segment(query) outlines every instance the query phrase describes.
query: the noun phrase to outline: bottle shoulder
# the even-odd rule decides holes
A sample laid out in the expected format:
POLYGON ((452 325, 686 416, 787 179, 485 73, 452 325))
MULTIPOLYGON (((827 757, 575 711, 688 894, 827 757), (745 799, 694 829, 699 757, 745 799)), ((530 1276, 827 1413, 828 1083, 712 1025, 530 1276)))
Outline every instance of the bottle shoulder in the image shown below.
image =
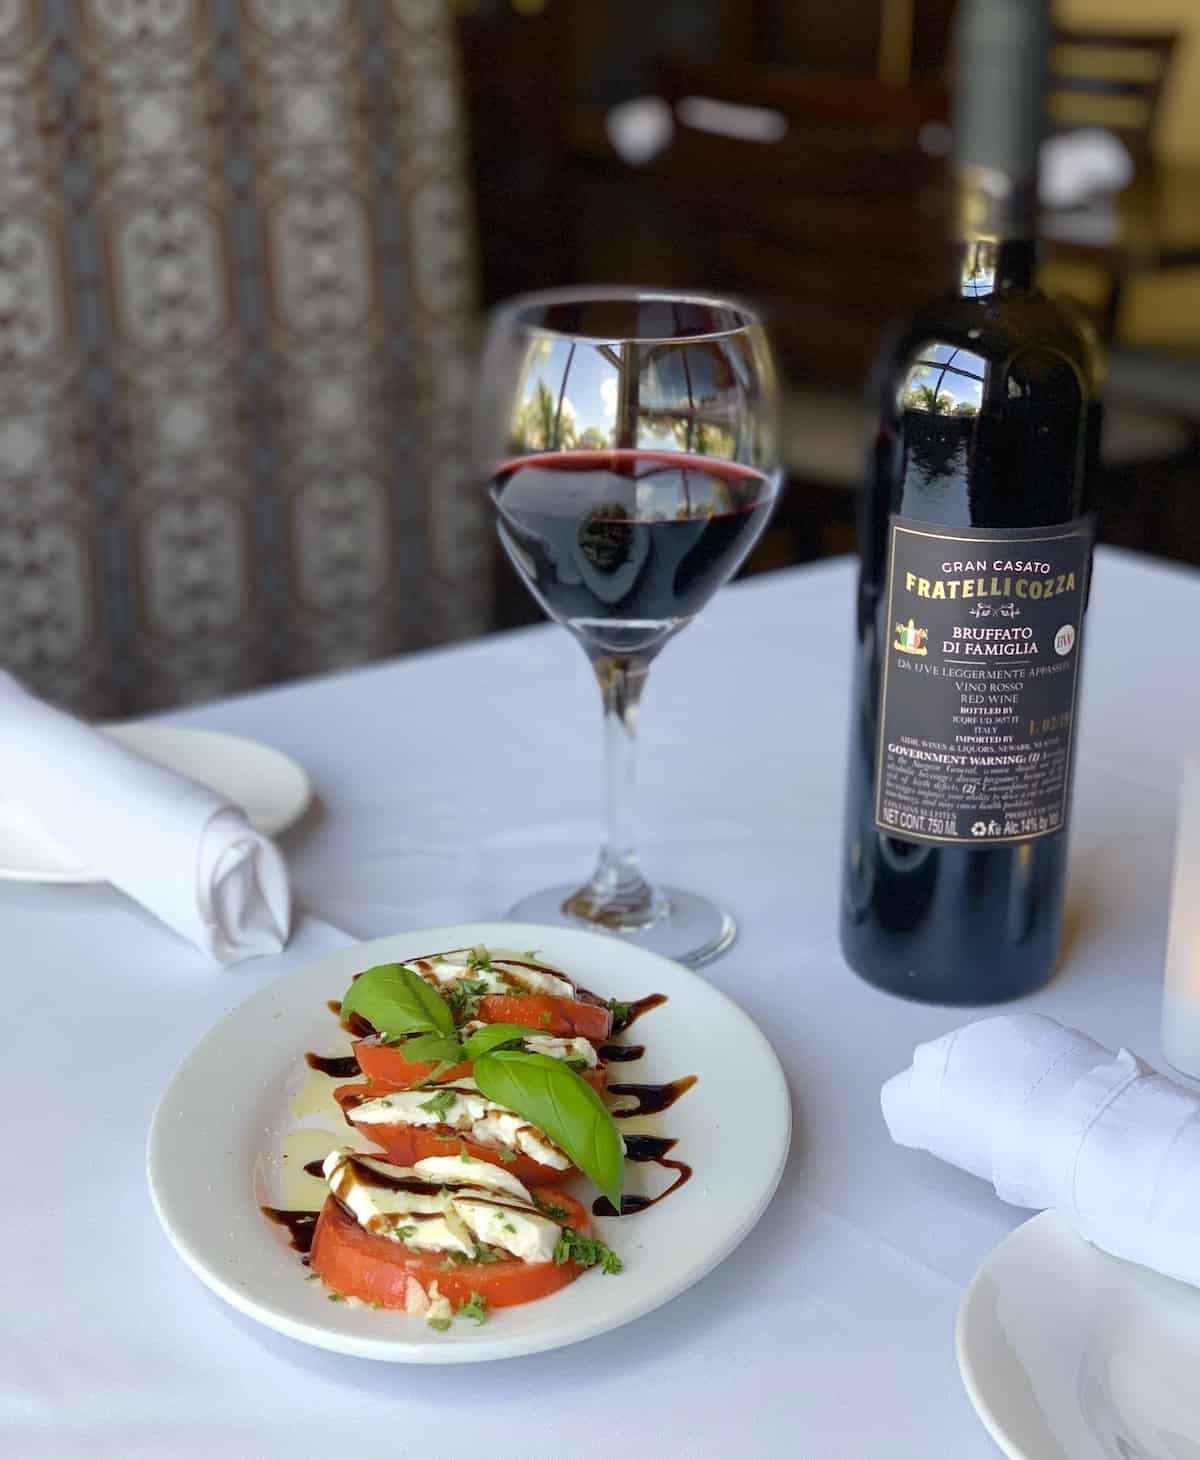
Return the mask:
POLYGON ((1003 367, 1018 357, 1033 354, 1061 359, 1077 373, 1084 391, 1089 397, 1098 390, 1102 354, 1096 334, 1083 313, 1068 302, 1037 288, 1013 291, 973 300, 949 291, 932 298, 892 331, 881 361, 887 374, 894 379, 896 372, 912 362, 934 358, 939 364, 949 352, 956 352, 956 358, 968 357, 980 366, 1003 367))
POLYGON ((1096 374, 1086 330, 1070 308, 1040 290, 1013 290, 989 298, 969 299, 950 294, 930 301, 896 331, 880 356, 874 382, 875 428, 868 460, 871 532, 890 512, 941 524, 1001 528, 1044 525, 1071 520, 1086 508, 1088 485, 1085 467, 1096 398, 1096 374))

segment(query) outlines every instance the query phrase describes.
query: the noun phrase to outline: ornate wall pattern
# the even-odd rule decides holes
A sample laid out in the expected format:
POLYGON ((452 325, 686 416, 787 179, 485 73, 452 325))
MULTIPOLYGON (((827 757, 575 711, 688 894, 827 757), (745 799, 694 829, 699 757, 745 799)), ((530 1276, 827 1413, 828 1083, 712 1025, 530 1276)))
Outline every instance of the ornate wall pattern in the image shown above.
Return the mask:
POLYGON ((474 261, 453 45, 442 0, 0 0, 0 660, 42 693, 89 714, 115 714, 197 698, 483 630, 490 613, 491 528, 463 446, 474 311, 474 261))

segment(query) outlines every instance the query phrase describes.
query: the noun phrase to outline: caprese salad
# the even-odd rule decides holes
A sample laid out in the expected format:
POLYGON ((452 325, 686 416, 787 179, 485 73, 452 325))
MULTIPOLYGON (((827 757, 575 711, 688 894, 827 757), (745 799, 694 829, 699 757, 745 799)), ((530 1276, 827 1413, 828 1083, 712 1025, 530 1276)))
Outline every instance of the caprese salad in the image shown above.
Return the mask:
POLYGON ((562 1183, 582 1175, 595 1185, 615 1210, 620 1211, 626 1149, 604 1097, 608 1070, 603 1044, 629 1010, 578 989, 562 970, 529 953, 474 947, 371 968, 356 977, 341 1000, 339 1018, 354 1037, 353 1051, 362 1079, 333 1092, 347 1123, 379 1149, 379 1155, 344 1146, 330 1151, 318 1168, 330 1191, 312 1230, 309 1263, 334 1300, 350 1299, 419 1316, 439 1330, 460 1316, 483 1322, 491 1310, 530 1301, 560 1289, 594 1266, 611 1275, 621 1271, 620 1258, 592 1234, 589 1211, 562 1183))

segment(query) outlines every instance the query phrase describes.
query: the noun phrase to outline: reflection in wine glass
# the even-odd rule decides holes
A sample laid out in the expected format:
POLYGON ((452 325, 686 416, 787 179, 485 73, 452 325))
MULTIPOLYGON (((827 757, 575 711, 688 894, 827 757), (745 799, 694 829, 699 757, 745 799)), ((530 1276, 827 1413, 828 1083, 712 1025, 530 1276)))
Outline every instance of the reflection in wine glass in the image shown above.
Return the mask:
POLYGON ((735 933, 731 916, 702 897, 651 886, 640 870, 631 828, 635 739, 640 698, 651 662, 741 564, 765 526, 778 489, 773 368, 761 325, 749 310, 722 300, 599 289, 526 296, 500 309, 491 321, 480 377, 477 442, 506 552, 544 611, 571 631, 589 657, 602 692, 608 744, 607 836, 592 878, 582 886, 557 887, 523 900, 513 914, 536 921, 590 923, 691 963, 705 960, 726 948, 735 933))

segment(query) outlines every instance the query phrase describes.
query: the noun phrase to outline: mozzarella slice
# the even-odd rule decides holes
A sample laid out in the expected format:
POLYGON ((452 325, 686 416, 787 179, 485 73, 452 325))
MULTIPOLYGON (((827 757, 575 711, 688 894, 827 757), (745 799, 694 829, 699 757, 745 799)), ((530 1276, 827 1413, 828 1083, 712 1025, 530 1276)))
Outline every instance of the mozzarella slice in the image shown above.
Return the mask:
POLYGON ((464 1195, 454 1199, 457 1213, 479 1242, 503 1248, 522 1260, 531 1263, 544 1263, 552 1261, 561 1233, 560 1225, 542 1214, 464 1195))
POLYGON ((354 1125, 405 1124, 421 1127, 444 1127, 458 1131, 486 1145, 527 1155, 553 1169, 566 1170, 572 1163, 541 1131, 507 1108, 489 1100, 474 1088, 467 1088, 465 1082, 428 1089, 397 1091, 365 1101, 347 1112, 354 1125))
POLYGON ((471 1186, 507 1195, 527 1204, 532 1204, 530 1193, 520 1180, 506 1169, 457 1155, 426 1157, 415 1162, 413 1169, 422 1179, 440 1184, 471 1186))
MULTIPOLYGON (((523 1039, 524 1046, 529 1050, 563 1060, 581 1060, 590 1068, 598 1067, 599 1059, 594 1046, 584 1037, 567 1038, 536 1033, 531 1030, 523 1039)), ((485 1021, 471 1020, 461 1027, 465 1036, 487 1027, 485 1021)), ((455 1079, 455 1086, 471 1085, 475 1089, 473 1079, 455 1079)))
MULTIPOLYGON (((399 1242, 411 1250, 455 1252, 469 1258, 474 1255, 475 1247, 470 1232, 454 1210, 452 1201, 435 1190, 425 1191, 398 1190, 371 1182, 371 1174, 381 1168, 364 1159, 361 1163, 347 1152, 333 1152, 325 1159, 324 1170, 330 1189, 366 1230, 399 1242)), ((414 1174, 400 1167, 384 1173, 390 1179, 414 1174)))
POLYGON ((523 1039, 524 1046, 531 1051, 540 1053, 562 1060, 582 1060, 589 1069, 597 1067, 599 1061, 595 1048, 587 1039, 581 1037, 565 1038, 536 1034, 531 1034, 523 1039))
POLYGON ((442 987, 465 978, 481 983, 487 993, 514 993, 514 985, 528 992, 555 996, 574 1000, 576 996, 575 986, 567 979, 541 965, 532 968, 522 959, 506 959, 497 954, 490 955, 488 967, 471 961, 472 955, 484 950, 473 949, 437 955, 429 959, 419 960, 411 966, 415 972, 442 987))
POLYGON ((561 1231, 559 1225, 536 1209, 525 1186, 505 1170, 459 1156, 423 1158, 411 1168, 400 1167, 348 1150, 335 1150, 326 1157, 323 1169, 330 1188, 364 1228, 414 1251, 443 1251, 474 1260, 478 1243, 499 1248, 526 1262, 551 1262, 561 1231), (410 1182, 418 1189, 397 1189, 397 1184, 410 1182))

